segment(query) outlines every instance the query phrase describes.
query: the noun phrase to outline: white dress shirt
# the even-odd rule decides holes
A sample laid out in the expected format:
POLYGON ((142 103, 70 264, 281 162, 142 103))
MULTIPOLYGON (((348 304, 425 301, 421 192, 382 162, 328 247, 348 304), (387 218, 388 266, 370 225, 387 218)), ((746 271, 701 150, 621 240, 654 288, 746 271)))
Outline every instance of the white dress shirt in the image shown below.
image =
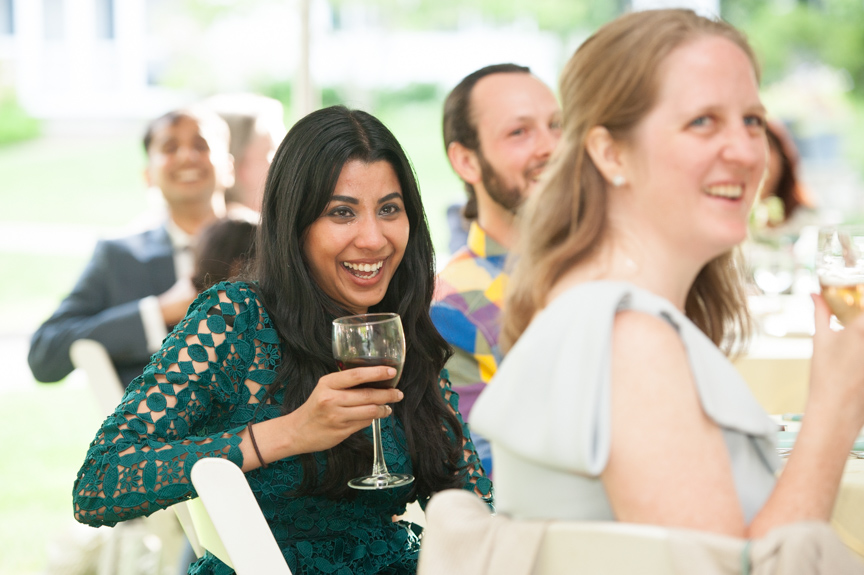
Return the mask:
MULTIPOLYGON (((139 303, 139 307, 149 353, 154 353, 160 349, 163 340, 168 334, 168 327, 165 323, 158 301, 158 294, 141 299, 139 303)), ((193 243, 193 236, 185 232, 172 220, 168 219, 165 225, 173 248, 173 255, 175 275, 178 279, 191 277, 194 268, 193 243)))

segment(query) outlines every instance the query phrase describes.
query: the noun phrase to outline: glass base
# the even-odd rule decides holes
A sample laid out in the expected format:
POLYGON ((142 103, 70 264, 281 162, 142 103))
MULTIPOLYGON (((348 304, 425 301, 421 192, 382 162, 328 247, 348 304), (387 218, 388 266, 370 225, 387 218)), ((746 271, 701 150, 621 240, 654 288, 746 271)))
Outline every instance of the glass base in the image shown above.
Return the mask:
POLYGON ((348 482, 349 487, 361 490, 376 490, 393 488, 411 484, 414 480, 414 476, 406 474, 388 474, 372 475, 353 479, 348 482))

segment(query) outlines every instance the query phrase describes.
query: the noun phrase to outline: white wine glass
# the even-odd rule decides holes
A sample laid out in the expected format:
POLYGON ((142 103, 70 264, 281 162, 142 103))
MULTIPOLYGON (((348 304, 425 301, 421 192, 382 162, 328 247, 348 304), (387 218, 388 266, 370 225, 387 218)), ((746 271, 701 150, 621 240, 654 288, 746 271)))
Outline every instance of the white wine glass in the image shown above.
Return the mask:
MULTIPOLYGON (((368 382, 355 386, 359 388, 395 388, 401 376, 405 358, 405 340, 400 315, 393 313, 371 313, 344 317, 333 320, 332 351, 340 370, 371 366, 388 366, 396 369, 396 376, 387 380, 368 382)), ((392 474, 388 472, 383 453, 380 418, 372 421, 374 459, 371 475, 352 479, 348 484, 352 489, 371 490, 392 488, 410 484, 415 478, 410 474, 392 474)))
POLYGON ((796 264, 791 245, 781 243, 776 245, 758 244, 753 245, 748 255, 752 269, 753 281, 763 294, 775 297, 787 292, 793 286, 796 264))
POLYGON ((864 308, 864 226, 834 226, 819 229, 816 268, 822 295, 841 325, 848 325, 864 308))

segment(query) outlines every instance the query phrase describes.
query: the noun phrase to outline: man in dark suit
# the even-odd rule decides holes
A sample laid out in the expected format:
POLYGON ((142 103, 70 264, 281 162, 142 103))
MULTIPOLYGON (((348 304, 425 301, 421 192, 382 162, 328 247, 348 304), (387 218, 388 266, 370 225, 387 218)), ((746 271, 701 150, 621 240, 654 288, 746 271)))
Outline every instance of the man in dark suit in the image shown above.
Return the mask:
POLYGON ((131 236, 99 242, 89 263, 74 288, 51 317, 38 329, 32 338, 28 361, 35 378, 42 382, 56 382, 74 369, 69 356, 70 345, 77 339, 95 339, 105 346, 125 387, 140 374, 171 328, 181 320, 196 294, 190 280, 193 265, 191 247, 196 234, 208 224, 225 214, 224 191, 233 181, 232 159, 228 152, 229 134, 226 123, 210 110, 190 108, 169 113, 151 122, 144 139, 144 146, 148 156, 146 176, 149 185, 159 188, 165 200, 168 216, 162 226, 131 236))

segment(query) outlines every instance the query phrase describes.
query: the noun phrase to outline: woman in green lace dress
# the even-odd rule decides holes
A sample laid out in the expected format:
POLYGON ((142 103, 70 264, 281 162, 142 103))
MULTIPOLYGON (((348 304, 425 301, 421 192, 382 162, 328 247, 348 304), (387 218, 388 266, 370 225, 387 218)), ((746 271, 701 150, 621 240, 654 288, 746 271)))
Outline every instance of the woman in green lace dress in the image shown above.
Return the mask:
MULTIPOLYGON (((394 519, 415 499, 424 505, 433 492, 452 487, 467 488, 491 503, 491 485, 482 470, 442 368, 450 352, 427 315, 434 284, 433 248, 412 169, 396 139, 377 119, 365 113, 334 106, 310 114, 295 125, 280 146, 268 175, 257 247, 258 259, 247 281, 219 283, 200 295, 143 372, 129 387, 120 406, 108 417, 91 445, 73 488, 75 518, 90 525, 112 525, 196 496, 188 477, 193 464, 202 457, 225 457, 242 467, 289 565, 295 574, 332 573, 336 575, 415 572, 420 528, 394 519), (406 332, 407 356, 398 389, 351 389, 358 383, 382 380, 392 376, 384 366, 339 371, 332 357, 330 327, 335 317, 366 312, 399 312, 406 332), (372 460, 370 423, 381 417, 385 458, 391 471, 414 474, 416 481, 409 486, 379 491, 356 491, 347 487, 348 479, 367 474, 372 460)), ((208 553, 189 568, 192 574, 227 574, 232 570, 208 553)))

